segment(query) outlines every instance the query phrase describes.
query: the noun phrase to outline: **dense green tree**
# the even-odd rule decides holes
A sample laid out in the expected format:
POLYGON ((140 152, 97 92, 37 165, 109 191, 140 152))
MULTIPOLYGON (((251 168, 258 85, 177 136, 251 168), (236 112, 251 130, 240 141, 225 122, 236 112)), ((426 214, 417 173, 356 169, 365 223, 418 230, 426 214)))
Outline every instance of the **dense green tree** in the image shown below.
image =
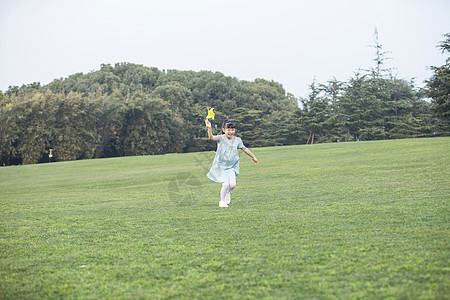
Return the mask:
MULTIPOLYGON (((262 138, 262 132, 266 130, 270 130, 268 122, 264 122, 264 115, 263 111, 255 109, 237 108, 234 112, 232 120, 237 123, 237 128, 236 129, 240 136, 248 147, 255 147, 262 146, 266 145, 267 141, 262 138)), ((218 132, 220 130, 221 123, 219 124, 218 132)))
POLYGON ((7 102, 8 96, 6 94, 5 95, 1 89, 0 92, 0 107, 1 107, 7 104, 7 102))
MULTIPOLYGON (((431 78, 427 82, 427 95, 431 98, 434 105, 434 110, 436 114, 442 121, 441 125, 446 132, 450 131, 450 56, 446 58, 446 63, 440 67, 432 66, 433 74, 431 78)), ((443 53, 450 53, 450 32, 445 35, 445 40, 439 43, 438 47, 442 50, 443 53)))
POLYGON ((172 152, 181 152, 184 145, 184 138, 182 124, 182 120, 170 110, 170 105, 165 100, 148 98, 144 93, 136 92, 128 104, 124 122, 123 135, 123 150, 125 155, 139 155, 160 154, 172 152))
POLYGON ((58 94, 59 100, 54 107, 56 108, 54 116, 56 119, 53 128, 54 132, 51 144, 55 152, 55 158, 60 161, 67 160, 71 160, 89 158, 93 158, 99 137, 95 129, 95 115, 94 111, 95 107, 92 102, 83 97, 78 93, 70 92, 68 95, 58 94))
POLYGON ((294 125, 295 113, 299 108, 289 111, 275 111, 271 114, 264 117, 263 121, 258 131, 260 135, 259 138, 260 142, 260 146, 267 146, 290 145, 299 143, 297 134, 296 134, 294 125))
POLYGON ((126 63, 120 63, 116 64, 112 72, 121 79, 120 90, 124 96, 128 98, 132 94, 137 91, 142 91, 146 93, 150 93, 157 86, 157 82, 159 78, 163 73, 156 68, 148 68, 141 65, 137 65, 126 63))
POLYGON ((177 82, 171 82, 162 86, 158 86, 151 94, 151 98, 159 98, 165 100, 170 105, 170 109, 176 114, 187 119, 192 116, 191 105, 193 103, 193 99, 191 91, 187 88, 181 85, 177 82))
POLYGON ((330 142, 343 141, 351 139, 345 126, 347 116, 341 106, 341 101, 346 88, 346 84, 337 80, 338 79, 334 78, 325 84, 320 84, 318 88, 323 97, 327 103, 328 107, 328 115, 326 125, 327 130, 324 135, 320 139, 321 142, 330 142))
POLYGON ((383 80, 384 88, 384 99, 382 99, 384 104, 384 125, 387 136, 390 138, 412 137, 418 134, 416 125, 420 120, 420 115, 412 110, 414 105, 419 105, 419 102, 424 102, 418 99, 418 93, 413 88, 411 84, 403 80, 393 78, 389 80, 383 80))
POLYGON ((37 93, 31 97, 26 97, 24 93, 18 93, 18 96, 13 95, 10 102, 2 108, 0 128, 2 154, 3 163, 18 163, 29 164, 36 163, 44 157, 51 146, 53 124, 55 123, 55 113, 54 109, 55 95, 49 91, 47 94, 37 93))
POLYGON ((377 96, 379 87, 378 84, 378 80, 365 75, 361 76, 357 74, 349 80, 347 87, 340 102, 341 109, 343 110, 345 117, 344 125, 349 135, 356 141, 360 140, 381 139, 386 137, 382 119, 383 115, 383 105, 381 100, 377 96))
POLYGON ((318 141, 321 137, 325 136, 330 130, 329 129, 330 124, 329 123, 331 116, 331 107, 328 102, 328 100, 320 95, 321 91, 315 81, 310 85, 310 93, 308 98, 301 99, 302 108, 303 114, 301 114, 301 119, 300 123, 304 126, 301 127, 307 136, 307 143, 313 144, 318 141))
POLYGON ((96 145, 95 154, 95 158, 106 157, 124 156, 123 149, 121 142, 121 133, 122 133, 124 117, 126 109, 126 104, 121 93, 117 88, 109 95, 104 95, 97 98, 93 99, 93 112, 95 115, 95 132, 98 136, 98 141, 96 145))

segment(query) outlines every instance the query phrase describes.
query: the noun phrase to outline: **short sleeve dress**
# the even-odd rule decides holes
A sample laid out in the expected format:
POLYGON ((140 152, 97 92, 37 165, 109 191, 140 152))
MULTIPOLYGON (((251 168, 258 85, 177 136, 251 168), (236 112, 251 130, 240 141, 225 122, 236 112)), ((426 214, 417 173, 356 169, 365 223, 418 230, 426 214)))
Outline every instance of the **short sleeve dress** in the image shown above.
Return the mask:
POLYGON ((219 136, 218 146, 211 169, 207 175, 208 178, 216 182, 220 183, 234 179, 238 178, 239 172, 239 155, 237 150, 244 147, 242 140, 238 137, 234 137, 231 141, 223 134, 219 136))

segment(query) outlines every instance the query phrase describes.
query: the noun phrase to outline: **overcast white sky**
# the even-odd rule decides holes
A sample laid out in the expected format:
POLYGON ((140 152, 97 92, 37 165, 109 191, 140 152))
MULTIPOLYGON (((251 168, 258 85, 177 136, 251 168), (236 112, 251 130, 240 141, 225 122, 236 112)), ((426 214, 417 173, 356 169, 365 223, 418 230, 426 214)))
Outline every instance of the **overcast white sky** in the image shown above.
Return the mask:
POLYGON ((367 46, 374 44, 374 29, 378 27, 379 41, 392 59, 387 63, 387 67, 396 68, 398 77, 409 80, 415 76, 418 87, 431 75, 430 65, 443 65, 445 57, 436 46, 450 30, 450 0, 272 0, 97 0, 0 0, 0 90, 6 91, 9 86, 40 82, 46 84, 57 78, 65 77, 78 72, 86 73, 98 69, 102 63, 130 62, 165 69, 218 71, 243 80, 262 78, 279 82, 296 97, 305 97, 314 78, 322 84, 334 77, 346 82, 358 68, 366 69, 373 66, 374 49, 367 46))

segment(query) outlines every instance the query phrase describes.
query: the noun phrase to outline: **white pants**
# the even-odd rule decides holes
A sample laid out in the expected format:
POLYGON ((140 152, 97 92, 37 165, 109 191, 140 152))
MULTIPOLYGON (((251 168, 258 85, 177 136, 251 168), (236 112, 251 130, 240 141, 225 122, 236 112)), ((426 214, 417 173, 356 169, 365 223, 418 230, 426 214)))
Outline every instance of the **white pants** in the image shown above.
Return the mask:
POLYGON ((228 181, 226 181, 222 183, 222 188, 220 194, 222 203, 223 202, 225 202, 226 195, 233 190, 236 186, 236 179, 231 179, 228 181))

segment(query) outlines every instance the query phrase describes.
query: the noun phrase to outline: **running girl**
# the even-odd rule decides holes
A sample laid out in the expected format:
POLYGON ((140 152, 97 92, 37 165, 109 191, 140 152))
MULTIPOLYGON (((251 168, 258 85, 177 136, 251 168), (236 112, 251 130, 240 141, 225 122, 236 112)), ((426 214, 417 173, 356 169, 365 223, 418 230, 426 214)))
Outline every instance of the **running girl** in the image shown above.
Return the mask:
POLYGON ((255 163, 258 163, 258 160, 252 152, 243 145, 241 138, 235 136, 235 125, 233 122, 226 120, 222 126, 222 135, 212 135, 211 123, 206 118, 205 123, 208 128, 208 135, 209 139, 218 142, 218 146, 212 166, 207 176, 210 179, 216 182, 222 183, 222 187, 220 193, 221 198, 219 204, 220 207, 227 207, 231 200, 230 193, 236 186, 236 180, 239 174, 239 157, 237 149, 241 149, 252 158, 255 163))

